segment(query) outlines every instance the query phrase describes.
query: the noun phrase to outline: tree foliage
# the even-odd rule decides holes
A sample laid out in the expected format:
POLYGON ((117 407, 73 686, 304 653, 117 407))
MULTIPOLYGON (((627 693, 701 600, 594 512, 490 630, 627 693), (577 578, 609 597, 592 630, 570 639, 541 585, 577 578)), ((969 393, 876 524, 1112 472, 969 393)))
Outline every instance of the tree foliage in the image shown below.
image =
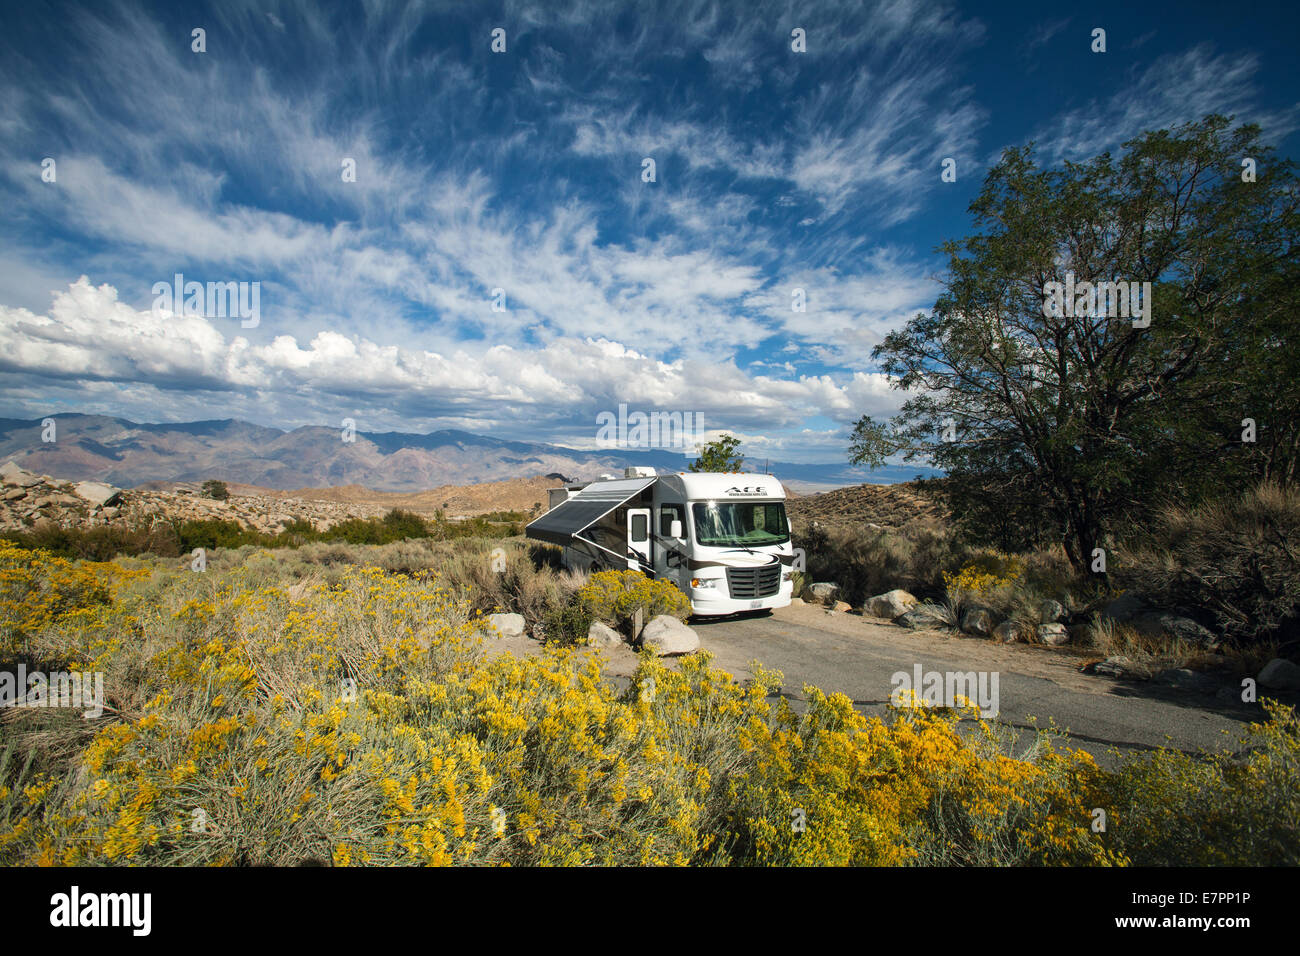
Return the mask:
POLYGON ((735 453, 741 441, 733 436, 724 434, 716 441, 697 446, 697 451, 700 456, 697 460, 690 464, 688 470, 692 472, 737 472, 743 470, 744 456, 735 453))
POLYGON ((212 499, 219 500, 228 500, 230 496, 228 488, 225 482, 213 479, 204 482, 201 488, 201 492, 202 496, 212 499))
POLYGON ((888 423, 864 417, 856 425, 850 454, 855 463, 878 464, 889 454, 928 458, 949 476, 941 485, 957 518, 978 534, 995 538, 1013 520, 1026 536, 1056 535, 1078 571, 1091 567, 1093 551, 1171 503, 1193 503, 1266 477, 1284 484, 1296 481, 1300 431, 1300 368, 1286 332, 1300 302, 1296 252, 1297 194, 1293 163, 1274 159, 1253 124, 1234 127, 1226 117, 1210 116, 1194 124, 1145 134, 1128 143, 1119 160, 1106 152, 1088 162, 1047 169, 1036 166, 1032 147, 1006 150, 971 207, 976 234, 941 246, 949 261, 945 288, 932 310, 890 334, 872 353, 896 386, 910 393, 899 415, 888 423), (1082 297, 1059 316, 1045 301, 1049 283, 1065 283, 1151 283, 1149 324, 1106 314, 1104 297, 1092 310, 1082 297), (1252 182, 1243 172, 1243 158, 1254 159, 1257 172, 1252 182), (1254 420, 1256 441, 1244 441, 1246 418, 1254 420))

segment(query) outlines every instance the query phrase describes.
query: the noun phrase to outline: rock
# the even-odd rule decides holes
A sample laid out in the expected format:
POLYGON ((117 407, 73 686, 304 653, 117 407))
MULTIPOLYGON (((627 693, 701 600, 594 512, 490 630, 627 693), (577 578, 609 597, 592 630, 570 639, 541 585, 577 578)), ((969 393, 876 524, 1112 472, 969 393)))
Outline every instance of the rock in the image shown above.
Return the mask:
POLYGON ((525 620, 522 615, 511 613, 490 614, 487 619, 500 635, 504 637, 515 637, 522 636, 525 631, 525 620))
POLYGON ((624 642, 622 637, 617 631, 605 624, 597 621, 592 623, 588 632, 588 643, 593 646, 607 648, 621 646, 624 642))
POLYGON ((1219 681, 1212 676, 1186 668, 1174 668, 1161 671, 1154 678, 1156 682, 1192 692, 1207 694, 1215 693, 1219 688, 1219 681))
POLYGON ((846 602, 836 600, 830 609, 833 611, 843 613, 850 611, 852 609, 850 604, 846 602))
POLYGON ((115 506, 109 506, 102 509, 100 513, 103 518, 112 518, 117 516, 119 512, 119 508, 115 506))
POLYGON ((5 485, 27 488, 33 487, 42 483, 43 478, 18 466, 12 460, 0 467, 0 479, 5 485))
POLYGON ((699 639, 695 631, 673 616, 667 615, 658 615, 646 624, 641 633, 640 640, 643 646, 651 648, 658 656, 688 653, 698 650, 700 645, 699 639))
POLYGON ((911 629, 919 629, 934 626, 934 618, 919 608, 914 607, 893 619, 893 623, 911 629))
POLYGON ((791 601, 791 606, 801 606, 805 604, 804 600, 798 596, 792 596, 791 601))
POLYGON ((1058 623, 1047 623, 1037 626, 1036 635, 1039 643, 1051 646, 1062 646, 1070 642, 1070 636, 1065 625, 1058 623))
POLYGON ((895 620, 914 608, 918 602, 917 598, 902 589, 895 589, 869 599, 866 606, 867 611, 874 616, 891 620, 895 620))
POLYGON ((1120 622, 1126 622, 1137 616, 1146 608, 1142 599, 1132 592, 1127 592, 1106 604, 1102 609, 1101 613, 1120 622))
POLYGON ((961 617, 960 626, 961 631, 974 636, 987 638, 992 635, 994 627, 993 617, 989 609, 980 607, 972 607, 965 611, 961 617))
POLYGON ((1127 676, 1131 673, 1132 663, 1127 657, 1115 656, 1093 664, 1087 668, 1087 672, 1102 676, 1107 676, 1115 678, 1122 678, 1127 676))
POLYGON ((18 487, 14 487, 7 491, 4 496, 4 500, 11 501, 20 500, 27 496, 27 492, 24 488, 18 487))
POLYGON ((85 481, 75 484, 75 492, 77 496, 94 504, 102 506, 119 504, 121 499, 121 491, 113 486, 98 482, 85 481))
POLYGON ((1274 658, 1268 662, 1260 672, 1257 679, 1259 684, 1264 687, 1276 690, 1300 691, 1300 666, 1290 661, 1280 658, 1274 658))
POLYGON ((832 605, 838 597, 840 589, 837 584, 826 582, 813 583, 810 589, 815 599, 828 606, 832 605))
POLYGON ((1020 621, 1008 620, 997 625, 992 632, 993 640, 999 643, 1028 643, 1031 631, 1020 621))
POLYGON ((1063 621, 1067 613, 1065 608, 1060 602, 1049 599, 1041 602, 1039 619, 1041 624, 1049 624, 1063 621))
POLYGON ((1206 628, 1191 619, 1163 611, 1150 611, 1138 615, 1132 622, 1132 626, 1141 633, 1156 636, 1164 635, 1205 650, 1216 650, 1219 646, 1219 639, 1206 628))

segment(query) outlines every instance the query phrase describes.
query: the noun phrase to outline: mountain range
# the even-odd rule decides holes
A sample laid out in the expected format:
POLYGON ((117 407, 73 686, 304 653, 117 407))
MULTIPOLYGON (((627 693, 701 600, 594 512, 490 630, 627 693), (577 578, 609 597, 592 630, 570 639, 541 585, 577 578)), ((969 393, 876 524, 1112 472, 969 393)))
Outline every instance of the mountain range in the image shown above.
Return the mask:
MULTIPOLYGON (((570 479, 590 479, 634 465, 654 467, 663 473, 684 470, 691 458, 668 450, 579 450, 551 444, 505 440, 453 429, 419 433, 357 431, 349 442, 338 428, 305 425, 288 431, 232 419, 175 423, 138 423, 115 417, 69 413, 54 415, 53 441, 42 440, 50 431, 41 420, 0 419, 0 461, 12 460, 29 471, 70 480, 96 480, 127 488, 150 482, 221 480, 281 490, 358 484, 377 491, 415 491, 448 484, 469 484, 556 473, 570 479)), ((766 469, 796 490, 815 490, 861 483, 891 484, 935 472, 916 466, 892 466, 868 471, 841 463, 797 464, 771 461, 766 469)), ((746 468, 762 470, 764 460, 750 458, 746 468)))

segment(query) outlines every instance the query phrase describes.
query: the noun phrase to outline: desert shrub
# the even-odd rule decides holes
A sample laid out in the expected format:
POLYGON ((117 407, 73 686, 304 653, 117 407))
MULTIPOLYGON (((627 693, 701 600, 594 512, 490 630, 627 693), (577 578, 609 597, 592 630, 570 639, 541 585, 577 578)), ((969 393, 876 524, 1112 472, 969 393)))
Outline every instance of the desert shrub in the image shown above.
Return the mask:
POLYGON ((810 526, 795 543, 805 549, 809 577, 814 581, 832 581, 840 586, 845 600, 854 605, 864 604, 870 597, 897 588, 909 590, 919 597, 940 597, 944 594, 943 571, 957 568, 969 549, 959 544, 940 523, 921 520, 897 530, 810 526))
POLYGON ((956 729, 957 711, 904 708, 892 724, 858 714, 847 697, 806 687, 810 709, 797 717, 783 699, 773 722, 753 723, 740 731, 746 747, 755 750, 756 762, 733 776, 729 793, 734 809, 728 824, 730 861, 771 865, 945 865, 973 863, 1098 864, 1120 861, 1089 832, 1089 807, 1101 775, 1087 754, 1045 752, 1036 762, 1012 760, 999 753, 992 730, 981 724, 984 739, 974 746, 956 729))
POLYGON ((571 583, 560 574, 545 566, 538 568, 527 559, 522 548, 516 548, 515 553, 516 559, 501 576, 506 597, 502 608, 521 614, 530 622, 542 621, 556 608, 566 606, 574 592, 571 583))
POLYGON ((74 563, 46 552, 21 549, 8 540, 0 540, 0 661, 10 662, 25 654, 43 657, 34 641, 50 629, 74 622, 83 614, 109 604, 115 588, 124 582, 147 576, 148 572, 141 569, 125 569, 110 563, 88 562, 74 563))
POLYGON ((359 558, 358 549, 340 541, 310 544, 304 547, 299 551, 299 555, 302 559, 311 563, 326 566, 364 563, 359 558))
POLYGON ((399 509, 394 509, 383 515, 382 522, 386 530, 394 536, 394 540, 425 537, 429 535, 429 529, 423 518, 412 512, 399 509))
POLYGON ((483 613, 506 612, 523 614, 530 625, 544 623, 554 611, 568 604, 578 586, 575 578, 548 562, 539 562, 534 559, 535 550, 524 541, 463 538, 444 541, 412 541, 376 549, 359 559, 396 570, 411 571, 424 576, 435 575, 439 581, 454 589, 477 611, 483 613), (494 570, 493 559, 498 550, 504 561, 504 571, 494 570), (410 555, 397 558, 393 549, 409 549, 410 555))
POLYGON ((270 536, 246 529, 238 521, 223 519, 186 520, 178 525, 177 532, 181 553, 189 553, 200 547, 208 550, 237 548, 246 544, 261 544, 270 540, 270 536))
POLYGON ((1024 570, 1023 564, 1018 557, 993 550, 982 550, 957 572, 942 572, 948 602, 959 611, 970 606, 986 606, 1005 617, 1015 606, 1017 590, 1023 584, 1024 570))
POLYGON ((906 553, 907 571, 906 580, 911 589, 921 596, 933 596, 942 592, 942 577, 944 572, 959 566, 969 552, 969 547, 954 535, 950 526, 936 519, 917 519, 908 523, 899 532, 908 544, 906 553))
POLYGON ((1235 654, 1227 657, 1208 651, 1196 643, 1152 630, 1140 630, 1101 613, 1090 617, 1081 631, 1077 644, 1106 657, 1123 657, 1129 659, 1124 670, 1140 678, 1150 678, 1160 671, 1172 667, 1219 671, 1226 663, 1233 668, 1242 668, 1253 677, 1275 655, 1266 652, 1275 645, 1254 645, 1251 654, 1235 654))
POLYGON ((811 581, 829 581, 839 584, 844 600, 859 606, 868 598, 890 588, 907 586, 901 583, 908 578, 905 540, 886 532, 866 531, 855 532, 840 528, 829 530, 814 528, 797 544, 805 548, 808 574, 811 581))
POLYGON ((942 574, 947 590, 962 590, 980 593, 1015 585, 1024 575, 1023 563, 1017 556, 990 550, 980 552, 957 572, 942 574))
POLYGON ((1161 750, 1133 761, 1110 778, 1112 812, 1108 827, 1116 847, 1136 865, 1181 866, 1295 866, 1300 863, 1300 722, 1294 708, 1265 700, 1269 721, 1248 726, 1240 755, 1191 756, 1175 750, 1161 750))
POLYGON ((407 537, 394 542, 369 549, 357 549, 367 551, 364 557, 358 555, 359 559, 353 563, 379 567, 394 573, 418 573, 430 567, 431 553, 426 539, 407 537))
POLYGON ((429 539, 458 540, 522 535, 522 523, 510 521, 511 511, 460 522, 428 521, 413 512, 396 509, 379 518, 351 518, 319 531, 309 521, 298 519, 288 522, 279 533, 260 532, 229 519, 118 522, 87 528, 42 524, 23 531, 6 532, 7 537, 23 547, 43 550, 72 559, 108 560, 120 555, 152 554, 171 557, 189 553, 199 546, 209 551, 254 546, 265 548, 294 549, 318 542, 340 542, 360 546, 429 539))
POLYGON ((1068 614, 1077 612, 1113 595, 1100 579, 1082 579, 1073 571, 1060 546, 1052 546, 1021 554, 1011 554, 991 549, 972 549, 960 570, 941 572, 946 597, 942 603, 948 610, 948 616, 958 620, 966 610, 975 607, 987 608, 1003 619, 1016 620, 1029 625, 1038 625, 1043 601, 1050 599, 1060 602, 1068 614))
POLYGON ((1204 616, 1231 640, 1245 643, 1259 641, 1295 624, 1300 612, 1300 516, 1300 489, 1262 485, 1233 500, 1213 501, 1193 509, 1169 508, 1161 513, 1155 530, 1115 567, 1120 583, 1143 591, 1162 606, 1178 608, 1193 616, 1204 616))
POLYGON ((645 652, 629 684, 620 689, 602 673, 600 661, 559 647, 528 657, 485 653, 470 603, 433 573, 425 580, 372 568, 302 564, 281 569, 273 552, 252 550, 230 570, 192 574, 167 561, 83 565, 0 546, 0 634, 22 636, 11 651, 102 672, 109 701, 102 717, 87 721, 52 708, 8 708, 0 751, 0 865, 287 865, 312 860, 334 865, 467 864, 1036 864, 1179 863, 1296 864, 1300 734, 1293 709, 1272 707, 1237 757, 1158 753, 1104 774, 1086 755, 1056 750, 1049 740, 1014 758, 993 728, 960 729, 954 709, 900 709, 890 721, 861 716, 847 697, 804 688, 809 707, 799 715, 774 693, 782 679, 755 664, 743 686, 698 653, 670 665, 645 652), (1106 833, 1091 831, 1095 807, 1109 814, 1106 833))
POLYGON ((390 539, 385 528, 380 524, 370 519, 356 518, 351 518, 339 522, 331 527, 326 534, 327 540, 342 540, 352 544, 368 544, 372 545, 387 543, 390 539))
POLYGON ((590 614, 591 618, 611 625, 627 634, 631 634, 633 617, 641 610, 644 623, 659 615, 670 615, 685 621, 691 614, 690 600, 670 581, 650 579, 639 571, 597 571, 577 592, 573 600, 590 614))
POLYGON ((201 492, 202 496, 212 499, 219 500, 228 500, 230 496, 229 490, 225 482, 218 480, 208 480, 202 483, 201 492))
POLYGON ((563 604, 552 608, 544 615, 542 623, 546 641, 567 645, 581 645, 585 643, 590 628, 595 619, 592 609, 586 605, 574 602, 563 604))
POLYGON ((564 570, 563 559, 563 549, 558 546, 543 542, 529 541, 527 545, 528 558, 534 565, 539 567, 546 566, 558 572, 564 570))
POLYGON ((51 523, 44 523, 25 531, 5 531, 6 537, 22 548, 45 551, 57 556, 76 560, 107 561, 119 555, 136 555, 150 553, 167 558, 181 555, 181 543, 174 525, 167 522, 130 525, 117 523, 86 528, 65 527, 51 523))

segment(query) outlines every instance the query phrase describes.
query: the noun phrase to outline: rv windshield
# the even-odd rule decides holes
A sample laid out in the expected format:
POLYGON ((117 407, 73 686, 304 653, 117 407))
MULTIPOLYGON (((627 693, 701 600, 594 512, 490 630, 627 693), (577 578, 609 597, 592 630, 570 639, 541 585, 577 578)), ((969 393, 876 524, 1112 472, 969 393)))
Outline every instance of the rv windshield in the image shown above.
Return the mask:
POLYGON ((790 539, 784 505, 780 502, 747 502, 718 502, 694 503, 693 508, 695 534, 698 543, 706 546, 729 547, 734 546, 749 547, 782 544, 790 539))

